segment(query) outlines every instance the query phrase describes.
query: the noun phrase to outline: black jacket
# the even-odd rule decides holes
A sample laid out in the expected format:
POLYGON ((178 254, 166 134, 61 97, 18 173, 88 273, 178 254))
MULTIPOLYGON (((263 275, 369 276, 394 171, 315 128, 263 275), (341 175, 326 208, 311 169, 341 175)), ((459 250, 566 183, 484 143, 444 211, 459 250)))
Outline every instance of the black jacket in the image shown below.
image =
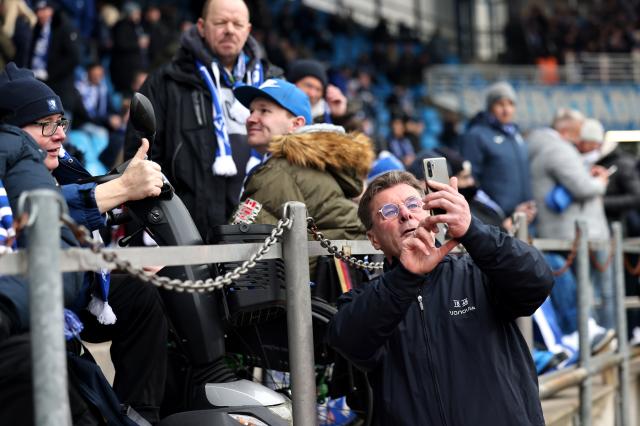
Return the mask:
MULTIPOLYGON (((227 223, 238 203, 250 150, 246 140, 246 133, 229 133, 233 157, 239 173, 234 177, 213 176, 212 165, 215 156, 216 142, 212 119, 212 102, 210 93, 195 66, 196 57, 204 64, 210 64, 214 57, 194 29, 182 37, 181 47, 173 61, 150 75, 140 91, 150 99, 154 107, 157 124, 156 138, 151 147, 150 159, 160 164, 163 172, 185 204, 203 238, 211 226, 227 223)), ((273 75, 257 43, 251 37, 245 45, 245 53, 254 61, 262 60, 265 80, 273 75)), ((125 158, 131 158, 140 146, 140 140, 129 125, 125 143, 125 158)), ((246 67, 251 70, 253 61, 246 67)), ((236 127, 241 125, 245 123, 236 123, 236 127)))
POLYGON ((331 345, 357 365, 367 371, 374 393, 374 413, 375 425, 466 425, 483 426, 543 425, 544 421, 538 393, 536 372, 527 346, 514 321, 515 317, 531 315, 549 294, 553 283, 552 273, 538 250, 474 218, 466 235, 460 241, 471 255, 449 255, 426 277, 412 274, 396 261, 390 270, 362 290, 353 290, 339 299, 339 312, 331 321, 328 338, 331 345))
POLYGON ((143 54, 139 41, 142 34, 142 25, 137 24, 127 17, 125 17, 116 23, 112 29, 113 43, 110 66, 110 75, 115 90, 127 94, 131 92, 131 88, 136 72, 144 69, 143 54))
POLYGON ((606 168, 608 168, 613 165, 617 166, 617 171, 610 176, 605 195, 603 199, 605 210, 607 217, 610 221, 621 220, 625 219, 628 213, 640 209, 640 174, 636 166, 636 161, 633 155, 625 152, 620 148, 617 148, 596 163, 606 168))

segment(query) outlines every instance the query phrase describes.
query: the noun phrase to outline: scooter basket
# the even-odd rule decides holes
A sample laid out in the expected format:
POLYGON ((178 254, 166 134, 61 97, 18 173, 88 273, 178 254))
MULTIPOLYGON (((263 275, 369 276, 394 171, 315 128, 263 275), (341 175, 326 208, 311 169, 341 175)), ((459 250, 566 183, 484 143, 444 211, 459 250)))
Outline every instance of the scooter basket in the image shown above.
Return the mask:
MULTIPOLYGON (((286 310, 286 295, 284 262, 280 259, 270 259, 257 262, 256 266, 224 289, 223 294, 223 302, 227 320, 236 327, 251 325, 271 320, 285 314, 286 310)), ((239 224, 237 225, 221 225, 212 228, 207 239, 211 244, 248 243, 256 243, 263 242, 272 232, 274 225, 254 224, 239 224)), ((224 274, 241 265, 243 261, 227 262, 218 264, 219 273, 224 274)))

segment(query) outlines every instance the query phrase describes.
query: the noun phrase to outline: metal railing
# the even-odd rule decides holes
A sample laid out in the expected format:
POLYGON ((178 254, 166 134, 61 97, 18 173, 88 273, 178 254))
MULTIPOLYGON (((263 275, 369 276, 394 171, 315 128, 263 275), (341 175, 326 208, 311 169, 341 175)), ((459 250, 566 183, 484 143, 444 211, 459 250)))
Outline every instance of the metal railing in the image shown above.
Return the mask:
MULTIPOLYGON (((32 333, 34 344, 34 400, 37 425, 70 425, 69 406, 66 389, 66 374, 62 328, 62 295, 61 272, 113 268, 115 264, 106 262, 100 254, 87 249, 59 249, 59 231, 52 231, 51 224, 57 221, 65 203, 60 204, 58 195, 50 191, 35 191, 26 194, 24 206, 30 210, 29 229, 29 249, 25 252, 10 253, 0 257, 0 270, 5 274, 29 273, 32 333)), ((545 399, 570 386, 580 385, 580 417, 582 425, 589 425, 591 420, 592 376, 616 365, 619 377, 617 414, 625 425, 629 410, 629 349, 627 341, 624 288, 624 252, 640 253, 640 244, 623 244, 620 224, 616 223, 612 226, 615 251, 612 264, 615 272, 617 351, 591 358, 587 329, 588 312, 592 305, 589 272, 589 241, 585 238, 579 238, 575 260, 577 269, 580 361, 577 366, 540 377, 540 396, 545 399)), ((315 389, 308 262, 308 257, 326 254, 326 248, 319 242, 308 242, 307 237, 306 210, 303 204, 295 202, 285 205, 293 224, 283 235, 283 243, 276 243, 263 259, 284 258, 286 270, 287 301, 293 411, 294 425, 315 425, 315 389)), ((182 265, 238 261, 249 258, 261 245, 248 243, 244 244, 227 244, 223 247, 205 246, 105 249, 136 266, 151 265, 182 265)), ((338 247, 349 246, 352 255, 379 254, 368 241, 351 241, 339 240, 332 243, 338 247)), ((530 243, 542 250, 569 251, 574 245, 571 241, 534 239, 530 243)), ((532 325, 530 317, 517 321, 528 343, 532 342, 532 325)), ((524 217, 516 217, 516 236, 528 241, 524 217)), ((587 235, 584 223, 578 223, 579 235, 587 235)))
MULTIPOLYGON (((615 315, 615 329, 617 337, 617 348, 615 352, 610 351, 592 358, 588 329, 589 316, 592 306, 592 286, 590 278, 590 248, 601 248, 611 245, 606 242, 589 241, 585 238, 578 238, 575 259, 578 301, 579 360, 577 366, 566 368, 540 377, 539 395, 543 398, 548 398, 569 387, 580 385, 580 407, 579 416, 581 425, 590 425, 592 417, 591 406, 593 391, 593 376, 613 367, 618 367, 618 378, 616 416, 621 425, 627 425, 629 412, 629 362, 630 354, 627 338, 624 273, 624 251, 627 247, 623 245, 621 224, 617 222, 612 225, 613 233, 613 256, 611 264, 607 266, 613 269, 613 275, 615 315)), ((560 240, 534 240, 533 245, 544 251, 570 251, 575 244, 560 240)), ((588 235, 585 223, 580 221, 577 224, 577 235, 588 235)))
POLYGON ((583 53, 574 58, 569 58, 565 65, 548 66, 540 65, 508 65, 486 64, 450 65, 435 65, 425 69, 425 80, 428 87, 437 91, 455 91, 461 87, 468 87, 480 84, 485 84, 500 80, 507 80, 512 82, 541 85, 570 84, 619 83, 640 83, 640 54, 617 54, 605 53, 583 53))

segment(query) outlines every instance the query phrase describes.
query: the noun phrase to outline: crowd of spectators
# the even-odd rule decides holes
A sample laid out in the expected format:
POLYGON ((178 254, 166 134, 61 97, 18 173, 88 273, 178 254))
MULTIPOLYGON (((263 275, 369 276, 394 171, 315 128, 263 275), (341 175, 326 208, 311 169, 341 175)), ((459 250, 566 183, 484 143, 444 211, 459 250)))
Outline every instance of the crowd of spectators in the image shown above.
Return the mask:
POLYGON ((546 8, 535 2, 523 10, 520 16, 512 14, 504 30, 507 51, 502 59, 507 64, 533 64, 551 58, 561 64, 582 53, 595 52, 628 53, 640 49, 640 27, 637 22, 640 11, 640 1, 605 1, 603 2, 576 2, 575 7, 563 2, 546 2, 546 8))
MULTIPOLYGON (((0 36, 0 66, 12 59, 20 66, 34 67, 34 51, 42 27, 39 9, 47 5, 54 6, 52 31, 74 39, 64 43, 52 42, 47 54, 54 57, 56 67, 40 77, 60 93, 69 114, 77 113, 70 139, 88 158, 89 169, 96 172, 111 168, 116 161, 121 144, 121 130, 125 125, 129 95, 141 85, 148 72, 169 61, 178 48, 181 33, 191 26, 200 12, 198 2, 158 1, 142 0, 138 2, 117 0, 75 2, 66 0, 8 0, 3 2, 0 11, 3 21, 0 36), (95 96, 81 91, 76 97, 83 100, 85 112, 72 97, 70 78, 86 89, 100 85, 100 94, 106 101, 98 119, 86 102, 95 102, 95 96), (101 64, 104 77, 90 85, 85 85, 90 69, 94 69, 101 64), (107 135, 94 126, 88 131, 87 121, 106 129, 107 135), (87 140, 100 147, 98 151, 87 148, 87 140)), ((373 137, 378 151, 389 149, 408 157, 424 149, 438 146, 441 138, 449 139, 452 128, 444 110, 433 110, 422 80, 425 71, 430 65, 459 62, 452 45, 437 28, 426 40, 402 23, 394 29, 382 18, 374 28, 367 28, 354 20, 348 10, 333 15, 308 7, 301 1, 278 1, 248 0, 252 22, 252 34, 264 48, 270 61, 284 70, 296 59, 315 58, 327 66, 331 83, 341 89, 358 112, 353 125, 373 137), (399 151, 397 141, 411 140, 411 151, 406 145, 399 151)), ((637 1, 609 1, 594 5, 554 3, 542 6, 532 1, 519 16, 511 16, 504 30, 507 49, 502 59, 507 63, 530 64, 551 59, 556 63, 564 63, 567 55, 585 52, 631 52, 639 46, 640 31, 636 22, 640 6, 637 1)))
MULTIPOLYGON (((35 50, 44 24, 55 36, 39 55, 47 55, 48 68, 37 71, 38 77, 60 93, 69 117, 73 117, 69 142, 80 150, 90 171, 103 173, 117 162, 130 94, 139 88, 147 74, 170 60, 178 48, 181 34, 192 25, 200 12, 195 2, 159 1, 115 1, 20 0, 3 2, 0 14, 4 20, 0 37, 0 64, 13 60, 16 64, 37 70, 39 57, 35 50)), ((424 71, 429 65, 457 61, 449 42, 437 31, 426 41, 402 24, 393 32, 383 18, 373 29, 356 23, 348 12, 331 14, 312 9, 301 1, 247 1, 252 18, 252 35, 263 46, 271 62, 286 71, 295 59, 314 58, 326 65, 330 82, 346 95, 357 114, 351 126, 363 130, 375 139, 378 150, 387 149, 389 141, 397 137, 398 132, 410 134, 413 152, 435 145, 442 126, 438 116, 427 103, 422 79, 424 71), (425 128, 415 129, 415 122, 426 122, 425 128), (396 131, 392 133, 392 120, 396 131)))

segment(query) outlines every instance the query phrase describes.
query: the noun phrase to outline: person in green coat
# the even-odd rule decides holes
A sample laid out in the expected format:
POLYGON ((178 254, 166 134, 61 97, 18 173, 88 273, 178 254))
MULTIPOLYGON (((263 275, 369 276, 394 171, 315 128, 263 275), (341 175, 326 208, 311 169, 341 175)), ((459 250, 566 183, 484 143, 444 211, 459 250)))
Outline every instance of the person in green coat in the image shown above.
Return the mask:
MULTIPOLYGON (((250 109, 250 115, 246 123, 249 145, 262 155, 261 163, 249 172, 239 206, 232 219, 232 223, 253 223, 276 224, 281 215, 281 206, 288 201, 300 201, 306 205, 308 213, 314 220, 319 230, 329 239, 366 239, 366 230, 357 215, 357 205, 353 200, 362 193, 365 180, 374 158, 374 153, 369 138, 360 133, 346 133, 342 127, 327 125, 304 126, 312 121, 308 97, 292 84, 282 80, 268 80, 258 88, 246 86, 235 89, 234 94, 241 103, 250 109)), ((315 274, 313 262, 311 276, 315 274)))

